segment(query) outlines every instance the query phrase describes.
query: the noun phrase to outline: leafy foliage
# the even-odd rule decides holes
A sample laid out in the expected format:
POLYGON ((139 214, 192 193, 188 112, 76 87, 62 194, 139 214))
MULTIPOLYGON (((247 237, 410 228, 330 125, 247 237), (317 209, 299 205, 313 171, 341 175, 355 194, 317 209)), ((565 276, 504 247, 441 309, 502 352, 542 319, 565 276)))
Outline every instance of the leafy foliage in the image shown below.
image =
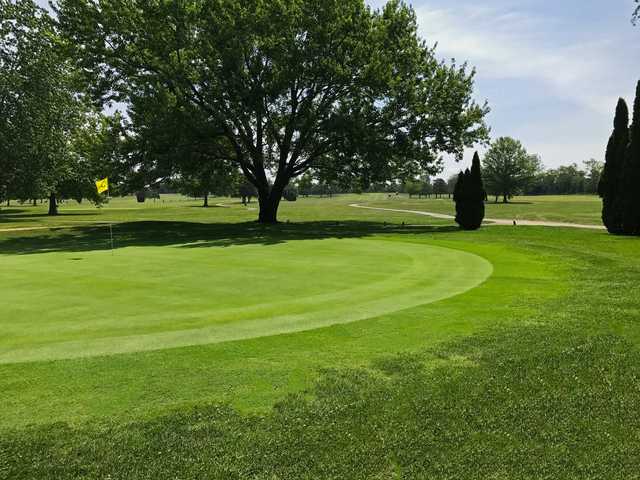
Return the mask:
POLYGON ((56 214, 56 196, 79 199, 86 198, 99 201, 93 185, 96 172, 108 173, 109 163, 116 154, 119 131, 113 120, 106 119, 83 101, 83 96, 78 93, 77 72, 68 60, 64 46, 60 40, 54 20, 31 0, 0 0, 0 10, 3 14, 0 20, 0 197, 24 200, 50 197, 50 213, 56 214))
POLYGON ((389 178, 402 170, 433 167, 440 152, 460 154, 465 146, 486 139, 487 131, 483 119, 489 109, 472 102, 473 75, 466 66, 446 65, 436 60, 434 52, 419 39, 414 10, 395 0, 387 3, 382 11, 373 12, 360 0, 322 2, 295 0, 280 1, 197 0, 151 2, 115 0, 63 0, 56 11, 70 44, 79 46, 78 59, 96 97, 126 101, 141 97, 152 103, 162 95, 171 95, 199 121, 212 126, 212 132, 225 140, 233 153, 232 159, 259 193, 261 222, 275 222, 282 192, 291 180, 313 167, 333 168, 342 174, 389 178))
POLYGON ((541 161, 537 156, 529 154, 519 141, 509 137, 501 137, 494 142, 485 156, 484 163, 484 180, 488 193, 496 196, 496 201, 499 196, 503 196, 503 202, 507 203, 510 198, 523 190, 529 185, 541 168, 541 161))
POLYGON ((553 195, 598 194, 598 188, 604 168, 604 163, 592 159, 584 162, 582 169, 578 164, 573 164, 543 171, 539 173, 524 191, 525 195, 553 195))

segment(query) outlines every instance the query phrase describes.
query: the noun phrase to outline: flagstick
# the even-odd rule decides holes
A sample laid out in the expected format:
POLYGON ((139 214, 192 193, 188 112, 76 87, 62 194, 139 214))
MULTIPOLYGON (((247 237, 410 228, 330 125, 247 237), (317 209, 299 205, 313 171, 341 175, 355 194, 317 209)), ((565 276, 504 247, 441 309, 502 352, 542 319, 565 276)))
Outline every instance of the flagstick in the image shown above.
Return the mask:
POLYGON ((113 236, 112 225, 110 222, 109 226, 110 232, 111 250, 112 256, 114 255, 114 251, 113 236))
MULTIPOLYGON (((114 254, 114 248, 113 237, 112 224, 110 221, 109 225, 110 235, 110 241, 112 257, 114 254)), ((107 190, 107 194, 108 202, 109 204, 110 199, 110 195, 109 190, 107 190)))

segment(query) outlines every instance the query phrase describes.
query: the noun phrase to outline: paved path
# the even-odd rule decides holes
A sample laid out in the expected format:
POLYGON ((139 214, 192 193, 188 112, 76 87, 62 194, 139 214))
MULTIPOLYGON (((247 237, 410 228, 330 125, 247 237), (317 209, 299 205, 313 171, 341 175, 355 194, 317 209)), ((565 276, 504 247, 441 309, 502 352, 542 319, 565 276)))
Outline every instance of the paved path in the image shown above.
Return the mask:
MULTIPOLYGON (((605 227, 598 225, 591 225, 560 222, 522 220, 517 220, 517 225, 522 226, 538 226, 551 227, 572 228, 587 229, 604 230, 605 227)), ((455 220, 454 216, 450 215, 430 212, 410 210, 373 207, 364 206, 356 204, 351 204, 350 207, 357 208, 400 213, 406 213, 432 217, 433 218, 451 220, 455 220)), ((484 221, 491 225, 513 225, 513 220, 485 218, 484 221)))

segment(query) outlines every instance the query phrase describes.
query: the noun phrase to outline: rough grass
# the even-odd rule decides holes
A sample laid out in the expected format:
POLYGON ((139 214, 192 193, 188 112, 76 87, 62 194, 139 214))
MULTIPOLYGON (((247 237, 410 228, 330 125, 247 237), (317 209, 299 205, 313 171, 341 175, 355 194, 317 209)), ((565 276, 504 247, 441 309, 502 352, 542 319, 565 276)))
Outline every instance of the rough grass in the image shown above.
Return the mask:
POLYGON ((9 434, 1 440, 6 478, 64 479, 69 478, 129 478, 319 479, 402 478, 406 479, 551 478, 576 479, 637 478, 639 450, 637 408, 640 398, 637 380, 640 370, 640 355, 634 345, 612 336, 589 337, 548 327, 501 331, 499 343, 495 337, 473 337, 473 341, 428 354, 383 358, 369 369, 326 371, 308 396, 294 395, 281 402, 265 416, 244 416, 225 406, 202 406, 147 421, 128 424, 103 423, 78 430, 61 424, 9 434), (550 336, 556 341, 543 350, 535 345, 548 343, 550 336))

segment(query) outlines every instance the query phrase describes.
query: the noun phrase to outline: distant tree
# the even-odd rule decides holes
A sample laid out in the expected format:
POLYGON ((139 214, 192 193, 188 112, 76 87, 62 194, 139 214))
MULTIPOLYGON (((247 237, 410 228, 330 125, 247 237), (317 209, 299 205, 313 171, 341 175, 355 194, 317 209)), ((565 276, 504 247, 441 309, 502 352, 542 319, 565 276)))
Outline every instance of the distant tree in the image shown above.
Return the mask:
POLYGON ((527 195, 554 195, 577 194, 597 194, 598 187, 604 164, 592 159, 583 163, 585 168, 580 168, 577 164, 573 164, 566 166, 562 166, 555 169, 540 171, 523 191, 527 195))
POLYGON ((640 82, 638 82, 634 104, 633 115, 633 121, 630 128, 629 135, 630 140, 626 152, 624 159, 624 165, 622 177, 622 198, 623 220, 623 233, 627 235, 640 235, 640 82))
POLYGON ((459 175, 455 174, 456 175, 451 175, 447 180, 447 189, 450 197, 454 194, 456 185, 459 177, 459 175))
POLYGON ((589 194, 598 194, 598 187, 602 173, 603 173, 604 165, 601 161, 598 161, 594 159, 589 160, 584 162, 586 172, 585 176, 584 193, 589 194))
POLYGON ((421 178, 420 183, 420 196, 430 197, 432 195, 433 191, 433 186, 429 177, 425 175, 421 178))
POLYGON ((585 189, 586 178, 586 172, 580 169, 576 163, 570 165, 558 167, 555 172, 556 178, 556 186, 561 193, 570 194, 574 194, 583 193, 585 189))
POLYGON ((422 188, 421 183, 415 180, 409 180, 404 183, 404 192, 408 194, 410 199, 411 198, 416 195, 420 195, 422 188))
POLYGON ((307 197, 311 194, 313 185, 313 178, 310 172, 306 172, 305 174, 301 176, 298 185, 298 190, 301 195, 307 197))
POLYGON ((283 197, 286 201, 293 202, 297 201, 298 195, 298 190, 296 186, 290 184, 285 189, 283 193, 283 197))
POLYGON ((627 148, 629 141, 629 112, 625 100, 621 98, 618 102, 615 115, 613 132, 607 145, 604 170, 598 188, 598 192, 603 201, 602 221, 609 232, 615 234, 623 233, 624 212, 623 177, 626 161, 627 148))
POLYGON ((496 197, 496 203, 501 195, 505 204, 510 198, 519 193, 530 184, 541 169, 541 160, 535 155, 529 154, 520 142, 510 137, 501 137, 494 142, 485 156, 484 165, 484 179, 488 192, 496 197))
POLYGON ((441 178, 439 178, 434 181, 433 186, 433 192, 437 198, 448 193, 448 186, 447 181, 441 178))
POLYGON ((209 207, 209 199, 210 195, 217 195, 224 196, 232 194, 234 175, 235 171, 228 165, 221 162, 211 161, 205 162, 200 160, 192 164, 190 168, 185 165, 181 168, 182 174, 175 183, 179 192, 190 196, 203 198, 203 208, 209 207))
POLYGON ((471 170, 468 169, 464 172, 460 172, 458 179, 454 188, 454 200, 456 204, 456 221, 463 230, 477 230, 482 224, 485 213, 485 205, 486 191, 485 193, 482 177, 480 159, 476 151, 473 160, 471 170))
POLYGON ((257 191, 255 187, 249 182, 243 179, 238 186, 238 194, 241 198, 243 205, 250 204, 252 199, 257 196, 257 191))

